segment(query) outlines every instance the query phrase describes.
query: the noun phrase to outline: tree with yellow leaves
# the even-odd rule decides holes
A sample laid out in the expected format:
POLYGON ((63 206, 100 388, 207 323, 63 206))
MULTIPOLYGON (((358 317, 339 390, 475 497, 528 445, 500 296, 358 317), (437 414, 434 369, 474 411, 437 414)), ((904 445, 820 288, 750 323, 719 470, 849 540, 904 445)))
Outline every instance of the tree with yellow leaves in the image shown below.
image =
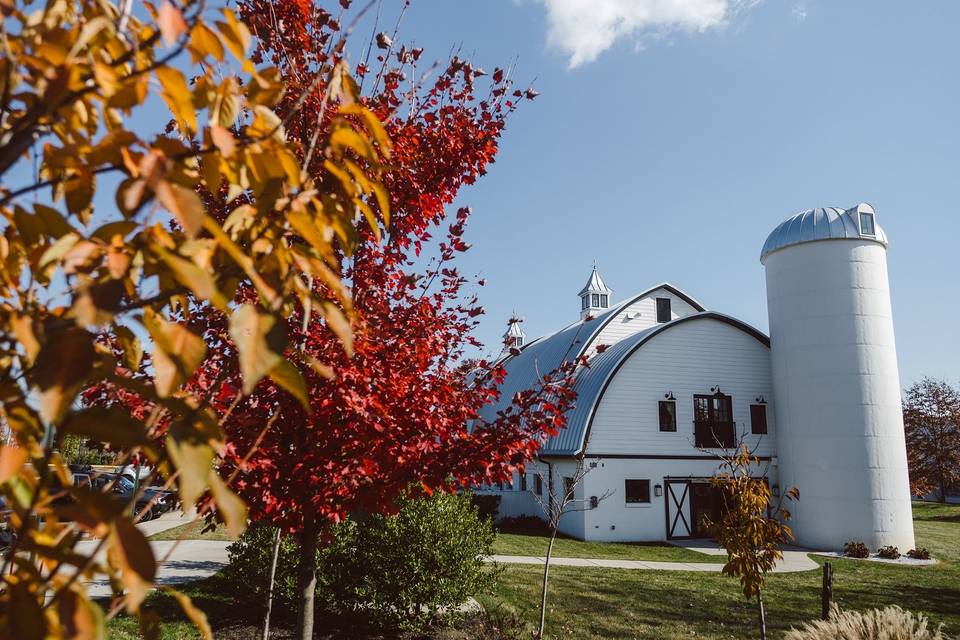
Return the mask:
MULTIPOLYGON (((711 486, 722 496, 721 517, 716 522, 707 520, 708 529, 728 554, 728 559, 722 570, 724 574, 739 577, 743 593, 747 599, 756 597, 761 640, 766 638, 765 615, 762 594, 766 573, 774 568, 777 561, 783 558, 781 547, 793 539, 792 531, 786 523, 792 515, 779 500, 775 505, 764 473, 757 475, 761 461, 742 443, 735 452, 722 458, 721 472, 711 479, 711 486)), ((784 495, 787 499, 799 499, 797 488, 789 488, 784 495)))
MULTIPOLYGON (((351 254, 357 217, 387 224, 388 202, 381 180, 391 146, 377 117, 356 102, 356 87, 343 64, 321 69, 310 91, 323 87, 322 104, 334 118, 328 137, 300 150, 285 134, 285 122, 273 110, 285 91, 276 68, 258 68, 248 56, 251 34, 232 12, 192 0, 144 3, 146 16, 134 16, 130 0, 49 0, 42 4, 0 0, 0 413, 7 444, 0 450, 0 482, 16 538, 4 555, 0 583, 0 637, 103 637, 104 614, 86 595, 82 584, 96 575, 108 577, 119 597, 107 617, 124 608, 139 616, 146 637, 156 637, 156 622, 139 609, 156 575, 156 558, 131 516, 132 508, 89 486, 75 486, 56 448, 66 435, 90 437, 118 451, 118 464, 136 458, 148 461, 189 507, 204 494, 235 535, 246 526, 246 507, 213 465, 225 441, 208 398, 183 387, 206 356, 206 344, 190 323, 195 308, 210 305, 227 314, 239 357, 245 394, 266 375, 297 398, 306 398, 304 378, 290 362, 297 350, 277 328, 295 307, 317 315, 349 345, 351 301, 340 281, 338 256, 351 254), (117 408, 86 407, 76 399, 82 388, 105 382, 150 403, 142 421, 117 408), (321 153, 338 172, 316 185, 297 158, 321 153), (156 131, 130 125, 153 115, 152 93, 159 95, 169 112, 156 131), (116 373, 118 358, 133 370, 151 368, 151 385, 116 373), (250 285, 257 297, 241 306, 231 302, 240 285, 250 285), (314 282, 324 282, 337 298, 319 299, 314 282), (77 544, 84 533, 96 540, 92 549, 77 544)), ((211 635, 203 615, 181 594, 173 592, 205 636, 211 635)))

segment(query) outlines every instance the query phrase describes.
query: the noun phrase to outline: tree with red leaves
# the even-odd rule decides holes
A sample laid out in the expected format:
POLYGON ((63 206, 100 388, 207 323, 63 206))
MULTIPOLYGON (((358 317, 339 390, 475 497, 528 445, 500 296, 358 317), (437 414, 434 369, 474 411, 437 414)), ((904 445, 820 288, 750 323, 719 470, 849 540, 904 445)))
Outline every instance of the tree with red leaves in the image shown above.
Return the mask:
MULTIPOLYGON (((427 87, 418 66, 423 50, 394 47, 395 33, 374 38, 380 54, 355 65, 361 86, 329 91, 330 71, 345 59, 344 10, 336 16, 308 1, 242 0, 237 9, 257 39, 252 59, 277 65, 287 89, 277 108, 288 139, 299 140, 300 161, 320 185, 338 169, 314 149, 343 108, 331 108, 329 95, 353 96, 381 120, 391 143, 391 163, 383 177, 384 190, 366 202, 352 227, 336 226, 335 233, 357 245, 350 258, 335 252, 322 256, 331 273, 341 274, 348 291, 337 288, 340 278, 311 280, 318 301, 338 300, 340 305, 321 316, 305 305, 286 319, 285 326, 259 327, 267 335, 284 335, 291 346, 284 354, 298 371, 273 370, 252 389, 244 389, 242 371, 258 366, 255 353, 238 353, 229 318, 212 306, 191 312, 191 323, 208 344, 207 358, 188 385, 201 397, 210 397, 227 437, 218 462, 222 476, 233 478, 232 488, 248 503, 250 519, 296 534, 300 542, 298 638, 312 638, 316 547, 331 526, 352 514, 392 512, 397 499, 412 492, 454 491, 507 480, 532 458, 546 438, 562 429, 575 397, 573 378, 581 362, 571 362, 545 375, 491 420, 481 418, 480 409, 498 400, 498 386, 506 374, 498 362, 467 360, 467 350, 482 348, 473 334, 483 310, 467 288, 473 285, 455 266, 456 255, 470 248, 463 238, 470 211, 461 207, 450 221, 446 211, 463 185, 473 184, 493 163, 506 120, 519 100, 533 100, 536 91, 514 89, 507 71, 497 68, 490 74, 454 56, 427 87), (351 332, 334 325, 337 317, 350 320, 351 332), (486 87, 485 97, 477 98, 479 82, 486 87)), ((122 402, 137 416, 150 410, 135 394, 103 387, 86 395, 87 402, 122 402)), ((237 286, 236 306, 252 301, 258 293, 247 282, 237 286)), ((205 194, 212 203, 229 195, 205 194)))
MULTIPOLYGON (((305 394, 290 393, 290 386, 265 378, 249 395, 243 396, 238 358, 223 314, 210 310, 204 334, 211 354, 195 384, 209 384, 229 442, 220 462, 224 476, 236 471, 235 489, 249 504, 251 518, 297 534, 301 542, 299 638, 311 638, 316 546, 328 526, 354 513, 391 512, 396 499, 415 487, 425 492, 456 490, 507 479, 533 457, 543 440, 564 426, 564 416, 575 398, 572 383, 576 362, 544 375, 538 386, 518 395, 491 423, 480 419, 479 409, 497 399, 497 386, 505 374, 495 362, 466 360, 467 349, 480 347, 473 334, 482 310, 475 295, 465 292, 473 284, 454 267, 456 255, 469 249, 463 237, 470 211, 462 207, 448 223, 445 212, 463 185, 474 183, 494 160, 506 119, 520 99, 535 98, 534 90, 514 91, 507 72, 497 68, 490 75, 455 56, 426 87, 418 67, 423 50, 393 47, 393 37, 383 34, 375 39, 380 54, 356 65, 363 103, 381 119, 392 143, 392 164, 383 182, 389 195, 390 224, 378 227, 377 202, 372 201, 364 223, 337 233, 359 237, 358 248, 350 259, 331 255, 353 296, 339 295, 323 282, 312 282, 323 300, 343 299, 344 314, 352 318, 352 342, 345 350, 333 328, 303 308, 283 328, 298 351, 289 353, 306 382, 305 394), (488 87, 485 98, 476 98, 480 81, 488 87), (442 239, 434 244, 434 234, 443 229, 442 239)), ((330 164, 313 153, 313 143, 331 123, 322 73, 344 58, 343 12, 338 17, 307 1, 242 0, 238 9, 257 39, 255 56, 277 65, 289 87, 278 111, 292 114, 285 124, 288 137, 300 140, 310 173, 320 182, 329 178, 330 164)), ((251 289, 240 287, 237 303, 255 295, 251 289)))

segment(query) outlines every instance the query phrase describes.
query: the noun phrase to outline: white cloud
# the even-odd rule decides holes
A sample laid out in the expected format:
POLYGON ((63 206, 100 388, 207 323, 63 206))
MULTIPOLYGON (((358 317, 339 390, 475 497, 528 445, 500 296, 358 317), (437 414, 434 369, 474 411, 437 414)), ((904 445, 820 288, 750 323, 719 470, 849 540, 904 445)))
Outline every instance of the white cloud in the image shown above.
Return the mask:
POLYGON ((804 2, 798 2, 793 6, 792 10, 792 14, 796 19, 800 21, 804 21, 807 17, 807 11, 806 6, 804 2))
POLYGON ((541 0, 546 7, 548 19, 548 43, 568 56, 571 68, 593 61, 619 39, 633 37, 638 38, 652 33, 659 34, 678 29, 694 32, 723 27, 732 15, 756 4, 761 0, 541 0))

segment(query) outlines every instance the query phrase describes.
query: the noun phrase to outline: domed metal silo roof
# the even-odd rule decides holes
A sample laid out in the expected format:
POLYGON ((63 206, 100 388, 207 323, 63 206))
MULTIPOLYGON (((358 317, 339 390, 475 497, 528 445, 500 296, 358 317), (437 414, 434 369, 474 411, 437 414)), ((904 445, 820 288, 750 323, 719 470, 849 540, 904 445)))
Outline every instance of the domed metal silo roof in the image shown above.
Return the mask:
POLYGON ((849 209, 844 209, 833 207, 811 209, 798 213, 780 224, 768 236, 761 252, 760 261, 763 262, 770 253, 786 247, 809 242, 838 239, 859 239, 877 242, 885 247, 889 244, 885 232, 876 222, 874 208, 867 204, 861 204, 849 209), (870 217, 868 222, 863 216, 870 217))

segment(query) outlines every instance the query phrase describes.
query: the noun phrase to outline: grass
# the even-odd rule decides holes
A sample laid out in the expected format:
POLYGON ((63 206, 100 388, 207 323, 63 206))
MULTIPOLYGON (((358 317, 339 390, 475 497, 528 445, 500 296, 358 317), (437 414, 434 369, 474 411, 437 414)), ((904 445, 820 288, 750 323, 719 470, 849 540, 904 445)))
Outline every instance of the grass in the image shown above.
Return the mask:
MULTIPOLYGON (((756 638, 755 607, 740 596, 737 580, 719 574, 564 567, 552 567, 546 637, 555 639, 634 638, 677 640, 694 637, 706 640, 756 638)), ((833 560, 835 601, 843 608, 864 610, 894 604, 927 615, 935 625, 943 622, 945 633, 960 635, 960 505, 914 504, 917 545, 927 547, 940 563, 923 568, 850 560, 833 560)), ((765 594, 770 639, 780 638, 787 629, 819 616, 821 572, 809 572, 769 575, 765 594)), ((260 606, 233 600, 225 580, 220 575, 181 587, 208 616, 218 638, 255 639, 260 606)), ((492 614, 508 619, 516 617, 529 628, 536 619, 542 566, 506 565, 495 592, 477 597, 492 614)), ((145 606, 155 611, 163 622, 160 640, 177 640, 199 637, 170 596, 155 592, 145 606)), ((139 638, 136 620, 122 616, 109 622, 109 638, 116 640, 139 638)), ((528 549, 541 542, 536 536, 501 538, 498 554, 504 549, 528 549)), ((641 545, 621 545, 632 552, 673 552, 676 548, 641 545)), ((563 540, 573 550, 583 549, 585 543, 563 540)), ((827 559, 811 556, 821 564, 827 559)))
POLYGON ((200 539, 220 541, 232 541, 233 539, 228 536, 225 525, 219 523, 213 531, 203 532, 205 522, 202 520, 197 520, 154 534, 148 538, 152 541, 170 541, 182 539, 186 540, 191 539, 200 539))
MULTIPOLYGON (((713 557, 663 542, 642 542, 620 543, 587 542, 566 538, 557 537, 553 552, 554 557, 616 559, 682 562, 718 562, 721 558, 713 557)), ((541 557, 545 555, 548 544, 548 536, 541 533, 498 533, 493 546, 493 553, 499 555, 520 555, 541 557)))
MULTIPOLYGON (((547 636, 553 638, 591 639, 612 637, 674 639, 695 637, 709 640, 755 637, 755 606, 739 594, 737 580, 716 574, 556 567, 551 570, 547 636)), ((917 544, 928 548, 940 564, 922 568, 849 560, 833 560, 835 601, 843 608, 866 609, 895 604, 927 615, 934 624, 943 623, 948 634, 960 634, 960 505, 916 504, 914 509, 917 544)), ((821 575, 818 571, 769 575, 765 592, 770 637, 778 638, 787 630, 819 615, 821 575)), ((489 610, 502 610, 521 617, 529 626, 536 620, 541 568, 534 566, 506 566, 495 594, 478 598, 489 610)), ((827 559, 812 556, 820 565, 827 559)))

